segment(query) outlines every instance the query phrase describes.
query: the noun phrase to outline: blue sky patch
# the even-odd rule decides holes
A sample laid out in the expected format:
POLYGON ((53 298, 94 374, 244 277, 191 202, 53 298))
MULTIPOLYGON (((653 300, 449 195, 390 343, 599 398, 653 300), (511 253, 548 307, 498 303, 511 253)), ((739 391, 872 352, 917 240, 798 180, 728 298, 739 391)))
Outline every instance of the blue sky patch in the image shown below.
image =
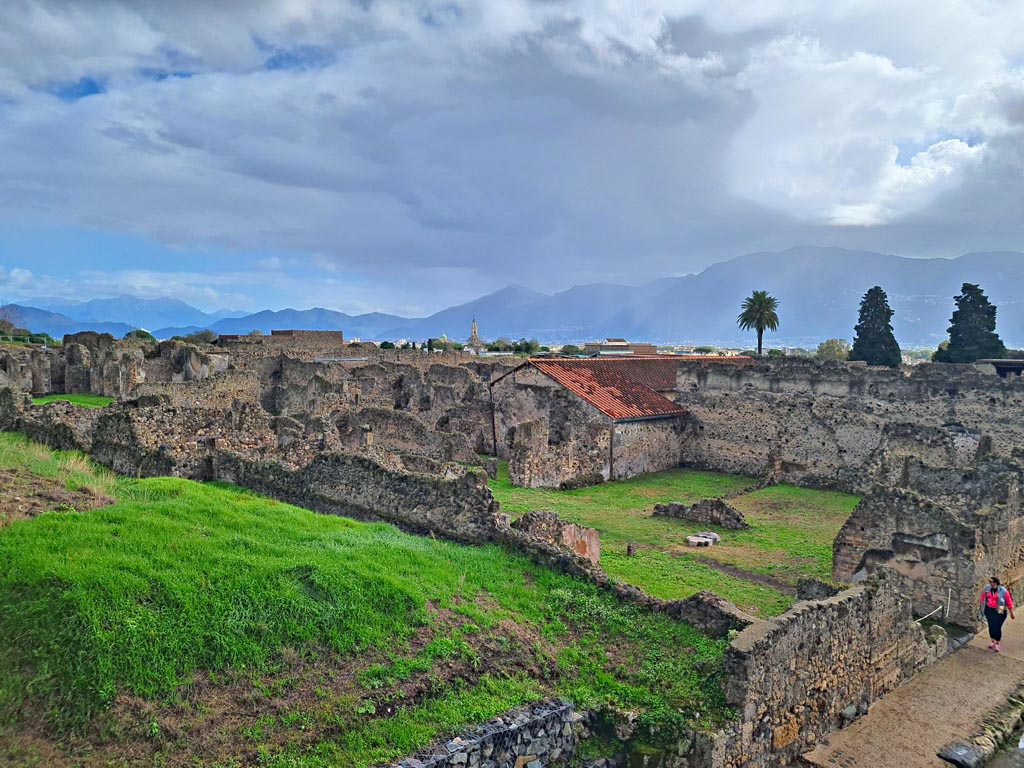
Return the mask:
POLYGON ((99 81, 91 77, 83 77, 77 81, 57 83, 52 84, 44 90, 65 101, 76 101, 80 99, 107 92, 105 86, 99 81))

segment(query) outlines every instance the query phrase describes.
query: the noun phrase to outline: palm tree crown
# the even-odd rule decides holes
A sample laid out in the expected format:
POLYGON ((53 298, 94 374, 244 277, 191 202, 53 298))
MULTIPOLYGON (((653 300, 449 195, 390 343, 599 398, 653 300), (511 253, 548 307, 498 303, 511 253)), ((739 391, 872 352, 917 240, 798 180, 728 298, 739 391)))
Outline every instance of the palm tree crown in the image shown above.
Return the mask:
POLYGON ((777 331, 779 319, 776 311, 778 307, 778 300, 769 295, 767 291, 759 291, 755 290, 750 297, 746 298, 742 305, 742 311, 738 318, 738 324, 741 329, 746 330, 754 329, 757 333, 757 355, 762 355, 762 346, 763 334, 765 330, 777 331))

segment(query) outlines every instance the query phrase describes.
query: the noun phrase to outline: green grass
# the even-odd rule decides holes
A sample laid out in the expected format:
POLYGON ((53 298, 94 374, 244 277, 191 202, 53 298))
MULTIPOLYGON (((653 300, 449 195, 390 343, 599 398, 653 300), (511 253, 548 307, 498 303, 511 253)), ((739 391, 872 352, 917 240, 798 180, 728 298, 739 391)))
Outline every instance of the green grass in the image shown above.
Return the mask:
POLYGON ((527 512, 541 509, 554 511, 563 516, 573 515, 576 521, 598 528, 601 522, 612 521, 622 524, 621 513, 652 507, 657 502, 677 501, 692 503, 705 498, 725 496, 755 485, 755 479, 728 474, 679 469, 567 491, 515 487, 510 483, 507 462, 501 462, 497 479, 490 482, 492 492, 501 503, 503 511, 517 517, 527 512))
POLYGON ((109 397, 87 394, 56 394, 32 399, 33 405, 44 405, 49 403, 62 401, 71 403, 80 407, 94 409, 107 407, 113 402, 113 398, 109 397))
POLYGON ((389 526, 312 513, 231 487, 167 478, 142 480, 116 479, 72 455, 54 455, 15 436, 0 433, 0 466, 94 484, 116 499, 116 504, 86 513, 50 513, 0 529, 0 722, 17 729, 19 711, 43 716, 51 735, 97 727, 120 692, 176 707, 197 673, 287 692, 288 654, 331 666, 330 680, 361 670, 351 682, 353 700, 331 699, 330 706, 300 706, 264 722, 256 712, 244 731, 259 742, 266 765, 368 765, 402 756, 438 736, 549 694, 568 695, 582 707, 616 706, 641 712, 641 722, 662 732, 683 721, 713 726, 732 716, 720 692, 723 641, 712 641, 687 626, 615 601, 589 585, 540 567, 497 546, 469 547, 408 535, 389 526), (329 736, 284 747, 270 737, 298 724, 329 736), (401 683, 421 677, 430 683, 415 704, 403 705, 401 683), (375 713, 374 704, 393 696, 392 714, 375 713), (502 666, 505 657, 524 660, 518 668, 502 666), (426 646, 412 642, 426 632, 434 637, 426 646), (463 670, 449 680, 448 669, 463 670))
POLYGON ((756 483, 751 478, 679 469, 572 491, 521 488, 510 485, 506 464, 490 487, 504 510, 516 517, 530 510, 550 509, 566 519, 598 530, 602 538, 602 566, 613 576, 643 588, 652 595, 668 599, 682 598, 708 588, 756 616, 767 617, 786 611, 794 599, 785 593, 802 577, 831 578, 833 540, 859 500, 853 495, 780 485, 736 496, 729 502, 743 513, 752 529, 736 531, 651 515, 654 504, 673 501, 685 503, 740 492, 756 483), (702 530, 714 530, 722 536, 720 545, 696 551, 686 546, 686 536, 702 530), (756 575, 749 578, 723 573, 703 561, 712 560, 756 575), (639 544, 637 557, 625 557, 626 543, 639 544), (778 590, 758 581, 757 575, 779 585, 778 590))

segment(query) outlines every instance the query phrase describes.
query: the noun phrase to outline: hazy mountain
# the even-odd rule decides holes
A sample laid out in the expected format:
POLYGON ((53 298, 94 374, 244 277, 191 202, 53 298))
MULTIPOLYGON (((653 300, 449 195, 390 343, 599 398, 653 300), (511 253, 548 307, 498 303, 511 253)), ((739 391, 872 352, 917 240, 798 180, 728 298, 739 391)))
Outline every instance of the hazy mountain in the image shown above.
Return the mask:
POLYGON ((320 307, 307 310, 288 309, 277 311, 267 310, 237 318, 228 318, 200 326, 166 327, 153 331, 158 338, 168 338, 175 335, 185 335, 206 327, 220 334, 246 334, 254 330, 270 333, 274 329, 313 330, 342 330, 347 338, 373 339, 391 337, 381 332, 394 330, 399 336, 403 335, 401 329, 418 321, 381 313, 370 313, 354 316, 320 307))
POLYGON ((119 338, 132 330, 132 326, 121 323, 103 322, 83 322, 61 314, 32 307, 15 304, 8 304, 3 307, 4 316, 18 327, 27 329, 36 333, 46 333, 58 340, 66 334, 82 331, 94 331, 102 333, 109 333, 119 338))
POLYGON ((741 332, 735 324, 742 300, 754 289, 767 290, 779 300, 780 332, 765 334, 767 346, 813 346, 831 336, 851 339, 861 297, 873 285, 883 286, 896 313, 893 322, 898 341, 904 346, 935 346, 945 338, 956 295, 964 282, 979 283, 998 308, 998 331, 1009 346, 1024 347, 1024 256, 1015 252, 971 253, 955 259, 913 259, 871 252, 817 247, 795 247, 783 252, 747 254, 712 266, 697 275, 661 279, 638 287, 604 284, 579 285, 551 296, 516 285, 417 320, 377 312, 354 316, 326 309, 263 311, 248 316, 217 319, 176 300, 142 300, 127 296, 72 305, 65 313, 81 321, 61 315, 26 323, 32 330, 47 330, 57 336, 73 330, 107 326, 100 319, 121 321, 113 332, 123 334, 132 326, 150 328, 159 339, 207 328, 226 334, 244 334, 253 330, 294 329, 342 330, 348 338, 422 340, 444 334, 455 340, 467 339, 474 318, 484 339, 533 337, 545 342, 578 342, 619 335, 638 341, 703 343, 751 347, 755 334, 741 332), (155 317, 193 318, 188 322, 160 325, 155 317))
POLYGON ((32 301, 32 305, 41 309, 57 312, 82 322, 112 322, 127 323, 134 327, 151 329, 169 326, 190 326, 203 327, 224 318, 243 316, 244 312, 221 310, 213 314, 206 313, 180 300, 171 298, 144 299, 128 295, 123 295, 116 298, 98 299, 82 302, 63 299, 37 299, 32 301))
POLYGON ((979 283, 998 307, 998 330, 1009 345, 1024 347, 1024 254, 1014 252, 972 253, 953 259, 914 259, 878 253, 831 248, 797 247, 778 253, 754 253, 716 264, 698 274, 660 280, 638 287, 603 285, 578 286, 550 297, 515 286, 426 318, 412 327, 414 339, 446 334, 459 340, 468 336, 470 321, 475 315, 484 338, 528 336, 545 341, 582 341, 610 336, 659 342, 696 342, 750 346, 754 336, 740 331, 735 322, 743 299, 754 289, 766 289, 780 301, 780 332, 766 335, 767 345, 810 346, 830 337, 852 338, 860 300, 869 287, 882 285, 896 314, 893 320, 897 338, 903 346, 936 345, 946 337, 955 297, 964 282, 979 283))

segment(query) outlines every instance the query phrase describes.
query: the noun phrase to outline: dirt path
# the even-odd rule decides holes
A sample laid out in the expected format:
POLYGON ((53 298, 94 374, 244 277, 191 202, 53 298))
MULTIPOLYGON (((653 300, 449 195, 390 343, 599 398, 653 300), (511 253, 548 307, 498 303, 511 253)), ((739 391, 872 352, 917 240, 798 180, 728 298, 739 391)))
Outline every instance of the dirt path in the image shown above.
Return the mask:
POLYGON ((730 564, 718 561, 714 559, 691 554, 687 552, 682 553, 666 550, 661 550, 678 557, 689 557, 722 573, 767 587, 786 595, 796 596, 796 587, 766 575, 746 570, 730 564))
POLYGON ((1003 702, 1024 678, 1024 620, 1007 621, 1002 654, 987 651, 988 637, 984 630, 966 647, 940 661, 872 706, 868 714, 845 729, 831 735, 826 744, 803 756, 809 765, 825 768, 881 768, 892 766, 903 768, 948 768, 949 764, 935 756, 941 747, 957 738, 968 738, 977 730, 984 715, 1003 702))

